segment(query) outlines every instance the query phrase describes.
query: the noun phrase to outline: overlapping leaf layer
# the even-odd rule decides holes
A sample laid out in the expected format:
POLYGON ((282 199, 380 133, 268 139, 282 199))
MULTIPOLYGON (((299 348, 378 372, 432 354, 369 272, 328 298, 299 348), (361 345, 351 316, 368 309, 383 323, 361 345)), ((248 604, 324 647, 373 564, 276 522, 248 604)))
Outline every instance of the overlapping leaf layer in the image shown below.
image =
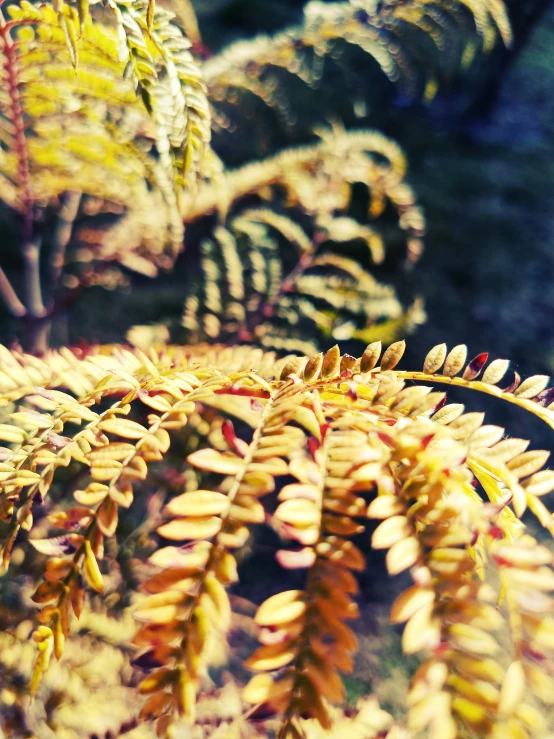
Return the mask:
POLYGON ((219 209, 222 222, 201 245, 202 280, 192 280, 183 321, 189 339, 194 343, 202 338, 259 343, 265 347, 285 351, 315 351, 318 338, 362 339, 394 338, 423 320, 423 312, 417 303, 406 312, 390 286, 380 284, 369 271, 370 266, 384 262, 386 249, 383 222, 393 213, 408 263, 416 261, 421 252, 425 221, 411 189, 405 182, 406 163, 401 151, 392 141, 374 131, 326 132, 317 146, 288 150, 274 158, 227 173, 223 179, 202 187, 185 208, 186 222, 219 209), (364 213, 355 218, 352 211, 354 187, 365 187, 367 199, 364 213))
MULTIPOLYGON (((53 655, 60 660, 72 620, 82 614, 86 590, 104 592, 103 559, 117 531, 119 514, 134 505, 134 495, 151 495, 157 467, 176 445, 182 446, 189 419, 199 414, 205 425, 195 423, 196 450, 188 453, 181 490, 169 495, 157 528, 161 546, 151 555, 134 612, 140 627, 133 640, 137 668, 147 672, 138 689, 147 696, 141 720, 156 720, 158 736, 165 736, 176 714, 193 721, 196 701, 216 651, 230 624, 231 609, 226 587, 237 581, 237 554, 248 541, 251 525, 270 523, 284 541, 276 556, 281 567, 304 572, 304 587, 277 593, 260 606, 255 617, 261 645, 244 663, 256 673, 243 692, 252 717, 281 716, 278 737, 302 737, 313 719, 323 727, 331 727, 330 704, 344 701, 341 673, 350 671, 358 642, 348 622, 358 617, 356 573, 366 569, 365 524, 368 518, 380 521, 371 538, 372 549, 386 549, 386 567, 392 576, 409 569, 414 583, 392 604, 391 621, 404 624, 404 653, 424 656, 408 696, 410 732, 454 739, 471 731, 494 737, 542 736, 543 718, 534 700, 551 700, 553 553, 527 533, 520 519, 527 507, 550 532, 552 516, 541 498, 554 489, 554 472, 543 469, 549 453, 527 450, 527 441, 505 437, 503 428, 483 424, 483 415, 451 403, 431 385, 454 384, 500 396, 532 412, 554 427, 553 395, 546 377, 537 376, 499 388, 509 363, 480 355, 467 364, 465 347, 434 347, 419 374, 398 369, 405 343, 392 344, 383 354, 377 341, 358 360, 334 347, 324 355, 280 359, 248 347, 168 347, 146 353, 104 346, 85 355, 63 350, 39 359, 2 349, 0 479, 4 567, 17 540, 44 555, 43 576, 31 597, 39 607, 34 639, 39 650, 30 690, 35 693, 53 655)), ((376 719, 388 725, 375 705, 376 719)))

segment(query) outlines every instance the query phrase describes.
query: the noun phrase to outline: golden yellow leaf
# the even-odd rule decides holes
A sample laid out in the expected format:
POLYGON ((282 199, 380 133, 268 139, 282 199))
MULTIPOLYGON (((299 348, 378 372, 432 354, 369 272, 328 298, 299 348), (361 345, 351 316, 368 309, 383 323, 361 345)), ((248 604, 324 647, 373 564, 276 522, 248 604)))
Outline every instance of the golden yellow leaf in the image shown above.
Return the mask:
POLYGON ((275 481, 273 477, 266 472, 249 470, 244 476, 239 488, 239 493, 242 494, 260 496, 273 492, 275 488, 275 481))
POLYGON ((434 601, 435 595, 433 590, 417 585, 413 585, 398 596, 391 607, 391 612, 390 617, 392 623, 402 623, 408 620, 416 612, 422 607, 434 601))
POLYGON ((99 428, 104 431, 124 438, 133 439, 140 439, 148 433, 147 429, 140 424, 129 419, 112 416, 101 421, 98 425, 99 428))
POLYGON ((125 464, 122 470, 120 479, 127 482, 131 480, 145 480, 148 473, 148 469, 145 461, 142 456, 136 455, 125 464))
POLYGON ((163 547, 155 551, 149 558, 149 562, 154 565, 162 568, 175 567, 203 568, 206 564, 210 555, 210 551, 212 546, 210 542, 200 541, 192 545, 185 548, 179 548, 172 546, 163 547))
POLYGON ((122 463, 111 459, 96 459, 91 465, 90 472, 93 479, 97 481, 109 481, 118 476, 123 468, 122 463))
POLYGON ((54 419, 50 416, 30 410, 25 410, 10 414, 10 418, 17 423, 17 425, 22 426, 27 429, 31 430, 52 428, 54 424, 54 419))
POLYGON ((284 486, 278 494, 278 499, 282 501, 297 498, 301 498, 317 502, 321 496, 321 492, 319 488, 314 485, 294 483, 284 486))
POLYGON ((336 345, 328 350, 323 359, 320 375, 322 379, 326 379, 330 377, 338 376, 340 373, 340 351, 338 345, 336 345))
POLYGON ((515 396, 521 399, 531 399, 535 397, 545 389, 550 379, 549 376, 541 375, 536 375, 528 378, 517 387, 514 391, 514 396, 515 396))
POLYGON ((314 413, 311 409, 301 406, 297 410, 294 416, 294 421, 305 429, 310 434, 320 441, 321 439, 321 432, 320 425, 314 413))
POLYGON ((489 425, 484 425, 479 428, 467 439, 468 449, 472 450, 486 447, 490 447, 499 442, 504 434, 504 428, 499 426, 489 425))
POLYGON ((107 485, 103 485, 97 482, 93 482, 84 490, 75 490, 73 496, 77 502, 83 505, 95 505, 103 501, 107 494, 109 489, 107 485))
POLYGON ((422 555, 420 544, 416 537, 411 536, 403 539, 393 544, 387 553, 386 558, 386 564, 389 574, 393 575, 397 574, 414 565, 422 555))
POLYGON ((103 593, 104 589, 103 579, 95 556, 93 552, 89 541, 85 540, 84 544, 85 548, 85 554, 83 570, 86 581, 96 592, 103 593))
POLYGON ((376 549, 388 548, 397 542, 411 535, 412 533, 412 527, 406 516, 400 515, 395 515, 383 521, 375 530, 372 537, 372 547, 376 549))
POLYGON ((231 614, 231 609, 228 595, 224 587, 212 573, 205 577, 203 585, 204 595, 209 597, 215 607, 218 617, 215 622, 220 629, 226 630, 230 622, 231 614))
POLYGON ((191 492, 187 492, 172 499, 167 505, 165 510, 169 513, 176 516, 191 517, 199 517, 216 516, 221 514, 229 508, 229 500, 227 496, 217 492, 206 490, 198 490, 191 492))
POLYGON ((367 514, 368 518, 381 519, 385 519, 401 513, 404 509, 404 505, 398 497, 394 495, 388 495, 380 495, 371 502, 367 510, 367 514))
POLYGON ((116 531, 118 523, 118 507, 111 498, 105 498, 97 510, 97 516, 96 518, 98 526, 102 533, 107 536, 112 536, 116 531))
POLYGON ((44 673, 48 668, 51 657, 54 651, 54 638, 52 630, 48 626, 41 625, 33 634, 33 639, 37 644, 39 652, 36 660, 30 682, 29 691, 32 700, 35 695, 39 686, 41 678, 44 673))
POLYGON ((256 472, 261 472, 276 476, 285 475, 289 473, 289 467, 285 460, 278 457, 272 457, 259 462, 253 462, 249 465, 249 469, 256 472))
POLYGON ((306 528, 319 525, 321 517, 321 513, 315 504, 311 501, 304 498, 297 498, 286 500, 280 504, 275 512, 274 516, 279 520, 291 525, 302 528, 306 528))
POLYGON ((380 340, 369 344, 363 352, 360 362, 360 369, 362 373, 370 372, 377 365, 382 349, 382 344, 380 340))
POLYGON ((186 458, 189 464, 202 470, 224 475, 232 475, 236 474, 243 468, 244 464, 243 460, 238 456, 230 454, 224 454, 214 449, 203 449, 192 453, 186 458))
POLYGON ((406 345, 405 341, 401 340, 390 345, 383 355, 381 362, 381 371, 385 371, 392 370, 398 363, 401 359, 405 351, 406 345))
POLYGON ((478 725, 486 721, 487 717, 488 717, 486 708, 460 696, 455 696, 452 700, 452 710, 456 713, 465 721, 473 725, 478 725))
MULTIPOLYGON (((316 562, 316 554, 312 547, 306 546, 301 549, 296 551, 282 550, 278 550, 276 554, 276 559, 280 565, 282 567, 286 569, 302 569, 311 567, 316 562)), ((319 530, 315 528, 314 533, 316 542, 319 535, 319 530)))
POLYGON ((465 623, 454 623, 449 628, 449 634, 451 643, 462 651, 467 652, 472 652, 479 655, 491 655, 496 653, 499 648, 498 642, 489 634, 483 630, 465 623))
POLYGON ((505 375, 509 367, 509 360, 502 359, 498 359, 491 362, 483 374, 482 381, 487 384, 497 384, 505 375))
POLYGON ((406 654, 413 654, 424 649, 433 649, 440 643, 441 635, 441 624, 439 619, 433 616, 434 603, 431 602, 417 610, 409 619, 404 630, 402 638, 402 645, 403 649, 406 654))
POLYGON ((321 477, 320 467, 310 459, 302 457, 292 459, 289 466, 290 474, 297 478, 302 483, 316 486, 320 483, 321 477))
POLYGON ((442 425, 447 425, 462 415, 465 409, 464 405, 460 404, 447 404, 433 415, 431 418, 433 422, 442 425))
POLYGON ((458 675, 450 675, 448 682, 455 694, 466 698, 477 704, 488 706, 495 708, 498 704, 500 693, 499 689, 492 685, 490 682, 477 679, 468 680, 458 675))
POLYGON ((310 381, 318 378, 322 368, 323 362, 323 353, 321 352, 310 359, 306 364, 303 371, 302 376, 305 382, 309 382, 310 381))
POLYGON ((519 479, 529 476, 541 469, 549 458, 550 452, 543 450, 535 450, 520 454, 514 457, 507 462, 508 469, 519 479))
POLYGON ((545 725, 545 718, 541 712, 534 707, 520 702, 520 703, 516 705, 514 713, 516 719, 527 725, 538 736, 543 736, 545 725))
POLYGON ((237 495, 230 509, 229 518, 242 523, 263 523, 265 520, 265 510, 261 503, 260 503, 251 496, 237 495))
MULTIPOLYGON (((444 716, 449 711, 450 703, 450 697, 446 692, 429 690, 425 696, 416 703, 412 701, 409 714, 409 726, 411 730, 419 731, 425 728, 432 722, 437 721, 442 722, 444 716)), ((452 736, 447 733, 439 734, 447 739, 456 739, 456 733, 452 736)))
POLYGON ((285 643, 286 644, 278 644, 259 647, 244 663, 245 667, 253 671, 272 671, 284 667, 292 661, 296 655, 296 648, 285 643))
POLYGON ((198 584, 197 570, 187 568, 171 568, 163 571, 151 577, 141 585, 141 589, 151 594, 162 593, 168 590, 173 590, 185 592, 191 592, 198 584))
POLYGON ((438 372, 442 366, 445 360, 447 351, 447 347, 445 343, 434 346, 428 353, 424 361, 423 372, 426 374, 432 374, 438 372))
POLYGON ((526 492, 531 495, 540 496, 550 493, 554 490, 554 471, 550 470, 541 470, 525 480, 522 484, 526 492))
POLYGON ((458 374, 464 365, 467 357, 467 345, 457 345, 451 350, 446 358, 445 364, 443 370, 443 374, 448 377, 452 377, 458 374))
POLYGON ((407 700, 409 706, 414 706, 427 696, 435 694, 442 689, 446 681, 449 672, 447 664, 439 658, 432 657, 424 662, 417 670, 413 676, 407 700))
POLYGON ((218 578, 222 584, 228 584, 237 582, 239 578, 238 579, 237 563, 235 557, 230 553, 220 548, 214 563, 214 570, 218 578))
POLYGON ((27 436, 26 432, 14 425, 0 424, 0 440, 5 442, 12 443, 23 443, 27 436))
POLYGON ((177 700, 177 706, 179 714, 187 719, 190 724, 194 723, 196 712, 196 682, 187 673, 186 669, 179 669, 177 686, 175 691, 177 700))
POLYGON ((255 623, 261 626, 277 626, 282 624, 286 624, 297 619, 304 614, 307 608, 304 591, 298 590, 289 590, 291 591, 282 592, 270 597, 259 607, 254 619, 255 623))
POLYGON ((526 679, 524 669, 521 661, 517 660, 512 662, 507 669, 502 685, 498 705, 498 711, 500 715, 511 715, 520 703, 524 693, 526 685, 526 679))
POLYGON ((294 677, 286 675, 280 678, 274 678, 273 676, 265 674, 259 674, 254 676, 244 688, 242 692, 242 697, 245 702, 252 704, 258 704, 269 703, 273 700, 280 698, 284 695, 288 694, 292 689, 294 684, 294 677))
POLYGON ((188 596, 185 592, 170 590, 147 596, 138 604, 133 613, 133 615, 136 620, 154 624, 171 624, 182 609, 187 600, 188 596))
POLYGON ((173 540, 186 540, 207 539, 216 535, 220 530, 222 523, 221 519, 215 516, 208 516, 191 519, 177 518, 166 523, 158 527, 157 531, 159 535, 165 538, 173 540))
POLYGON ((109 460, 122 461, 136 453, 136 448, 131 444, 124 442, 114 442, 94 449, 87 453, 87 458, 91 464, 99 460, 109 460))

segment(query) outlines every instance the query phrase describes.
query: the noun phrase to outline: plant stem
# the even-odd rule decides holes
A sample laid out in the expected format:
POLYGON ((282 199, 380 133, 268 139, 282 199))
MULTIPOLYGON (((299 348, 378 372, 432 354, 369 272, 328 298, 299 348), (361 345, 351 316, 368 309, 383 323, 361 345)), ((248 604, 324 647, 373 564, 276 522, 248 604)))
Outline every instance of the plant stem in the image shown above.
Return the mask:
POLYGON ((40 236, 27 241, 23 248, 23 254, 25 265, 25 284, 26 302, 30 318, 42 318, 46 313, 42 298, 42 292, 40 280, 40 236))
POLYGON ((58 214, 57 221, 53 237, 52 249, 50 263, 50 281, 52 292, 56 289, 64 265, 66 248, 71 238, 74 223, 77 216, 82 195, 80 192, 69 191, 65 194, 63 204, 58 214))
POLYGON ((25 307, 20 301, 3 269, 0 266, 0 295, 10 314, 18 318, 25 316, 27 312, 25 307))

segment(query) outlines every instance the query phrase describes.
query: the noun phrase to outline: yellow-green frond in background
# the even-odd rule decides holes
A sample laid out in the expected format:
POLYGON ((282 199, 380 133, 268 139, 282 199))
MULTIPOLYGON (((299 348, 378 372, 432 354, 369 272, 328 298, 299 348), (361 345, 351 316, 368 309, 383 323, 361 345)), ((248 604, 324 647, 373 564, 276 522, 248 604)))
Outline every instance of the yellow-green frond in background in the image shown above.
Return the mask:
POLYGON ((372 131, 323 131, 321 143, 310 147, 287 150, 276 157, 229 172, 212 184, 203 186, 184 210, 185 222, 217 210, 223 220, 201 244, 201 275, 196 286, 193 281, 185 306, 184 325, 190 338, 208 337, 243 342, 256 341, 268 349, 314 351, 316 338, 365 339, 369 330, 372 338, 394 337, 424 319, 419 305, 406 313, 391 287, 380 284, 371 274, 373 266, 384 262, 387 247, 379 219, 389 208, 394 213, 398 230, 403 234, 408 261, 415 261, 421 253, 425 221, 410 187, 404 181, 406 163, 399 147, 381 134, 372 131), (367 194, 366 211, 355 218, 351 211, 352 188, 363 184, 367 194))

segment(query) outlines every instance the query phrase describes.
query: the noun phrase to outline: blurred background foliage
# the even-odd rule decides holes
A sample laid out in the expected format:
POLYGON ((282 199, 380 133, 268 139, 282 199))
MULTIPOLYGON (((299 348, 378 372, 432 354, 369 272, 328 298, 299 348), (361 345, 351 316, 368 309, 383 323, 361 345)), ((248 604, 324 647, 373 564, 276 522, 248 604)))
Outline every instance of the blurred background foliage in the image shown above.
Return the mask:
MULTIPOLYGON (((377 128, 403 146, 410 164, 409 179, 427 216, 425 251, 417 267, 401 277, 400 292, 423 297, 428 320, 409 341, 404 365, 418 367, 428 348, 443 341, 469 344, 470 356, 487 350, 495 357, 507 357, 521 374, 554 373, 554 61, 554 5, 546 0, 512 0, 508 5, 516 42, 511 52, 499 47, 427 104, 409 102, 382 74, 365 74, 365 66, 352 70, 347 79, 331 70, 323 87, 309 93, 297 91, 298 117, 292 128, 275 128, 257 139, 255 152, 247 125, 230 139, 224 130, 214 133, 214 149, 230 164, 275 152, 281 145, 307 141, 313 128, 310 94, 331 123, 377 128)), ((31 623, 25 620, 26 609, 0 580, 2 620, 23 620, 14 637, 0 647, 7 661, 0 687, 0 710, 5 736, 75 737, 125 734, 134 739, 151 736, 150 729, 133 727, 133 678, 117 644, 126 639, 125 624, 111 619, 121 612, 116 581, 108 613, 83 619, 69 659, 78 688, 60 673, 62 665, 46 678, 50 698, 23 722, 20 705, 22 679, 31 671, 32 656, 26 654, 31 623), (102 727, 97 722, 100 684, 117 708, 102 727), (106 657, 121 666, 109 685, 94 669, 106 657), (113 656, 100 655, 100 651, 112 649, 113 656)), ((153 280, 131 274, 128 288, 113 291, 92 287, 54 322, 52 345, 118 341, 132 325, 168 321, 178 340, 185 284, 196 254, 192 246, 181 254, 172 271, 153 280)), ((364 573, 363 594, 366 606, 356 673, 348 682, 349 700, 354 705, 360 696, 374 690, 387 710, 400 708, 411 665, 401 655, 397 633, 385 625, 387 609, 395 594, 384 589, 384 568, 377 554, 374 566, 364 573)), ((291 0, 197 0, 196 7, 205 54, 213 53, 237 39, 263 32, 273 33, 300 20, 303 2, 291 0)), ((274 545, 266 540, 251 544, 256 556, 247 560, 234 598, 261 601, 260 581, 283 577, 274 560, 274 545)), ((492 422, 508 426, 511 435, 531 438, 535 446, 552 448, 552 433, 537 419, 491 399, 485 406, 492 422)), ((211 700, 229 713, 220 727, 221 737, 230 736, 229 724, 239 715, 237 694, 222 667, 211 700)), ((0 317, 0 340, 7 345, 17 339, 17 327, 4 313, 0 317)), ((248 650, 248 625, 252 612, 246 608, 234 648, 248 650)), ((3 251, 16 238, 3 223, 3 251)), ((194 737, 217 735, 211 731, 200 728, 194 737)), ((142 532, 142 546, 148 547, 149 532, 142 532)), ((128 521, 128 533, 136 530, 136 521, 128 521)), ((118 567, 129 565, 123 555, 118 567)), ((380 267, 386 281, 388 266, 380 267)), ((462 399, 471 409, 471 397, 462 399)))
MULTIPOLYGON (((257 139, 254 152, 248 124, 229 135, 225 130, 214 133, 214 149, 230 164, 273 153, 285 144, 303 143, 313 137, 313 126, 321 123, 321 111, 330 123, 377 128, 404 147, 409 163, 409 181, 426 213, 428 228, 423 257, 415 269, 402 278, 401 293, 422 296, 429 319, 409 342, 407 364, 417 366, 428 347, 445 340, 451 345, 468 342, 470 354, 482 351, 512 359, 512 367, 526 373, 554 371, 553 331, 554 293, 550 287, 554 271, 554 153, 554 6, 546 0, 514 0, 507 5, 514 28, 515 44, 510 52, 499 45, 428 104, 410 102, 386 78, 366 55, 344 75, 344 69, 328 69, 323 86, 309 93, 300 85, 291 107, 299 111, 293 127, 268 126, 257 139), (317 106, 317 121, 311 113, 310 106, 317 106)), ((110 292, 101 287, 88 289, 54 324, 52 345, 118 341, 132 325, 168 320, 175 328, 181 323, 185 283, 195 257, 193 244, 188 244, 171 273, 161 274, 154 280, 130 274, 130 286, 110 292)), ((214 53, 237 39, 275 32, 300 20, 304 2, 289 0, 205 0, 195 3, 205 54, 214 53)), ((517 436, 530 421, 511 409, 500 409, 499 422, 512 423, 512 433, 517 436)), ((9 345, 17 336, 17 324, 2 314, 0 339, 9 345)), ((15 236, 3 227, 3 250, 15 236)), ((376 272, 387 282, 386 264, 376 272)), ((544 433, 538 423, 531 433, 544 433)), ((257 116, 250 122, 259 128, 257 116)))

